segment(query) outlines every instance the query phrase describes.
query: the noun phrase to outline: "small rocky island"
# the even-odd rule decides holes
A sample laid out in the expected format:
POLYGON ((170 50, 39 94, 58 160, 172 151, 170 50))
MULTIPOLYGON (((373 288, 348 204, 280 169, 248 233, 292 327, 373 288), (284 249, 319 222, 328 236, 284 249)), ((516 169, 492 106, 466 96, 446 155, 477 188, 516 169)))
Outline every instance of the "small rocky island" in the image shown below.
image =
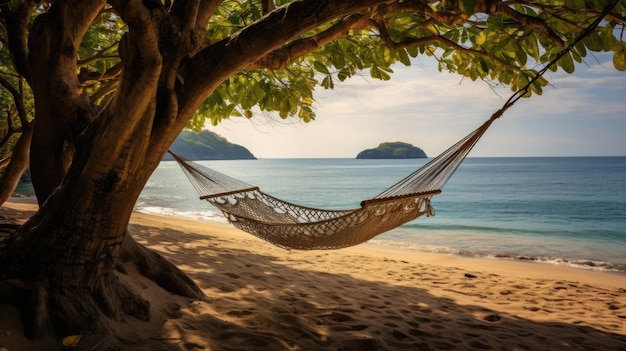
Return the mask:
POLYGON ((427 158, 427 156, 423 150, 410 144, 401 142, 385 142, 380 144, 377 148, 364 150, 355 157, 358 159, 399 159, 422 158, 427 158))
MULTIPOLYGON (((215 133, 208 130, 204 130, 199 133, 188 131, 183 131, 178 137, 170 148, 173 152, 191 160, 228 160, 251 159, 257 158, 247 149, 243 146, 231 143, 224 138, 215 133)), ((167 153, 163 160, 173 160, 173 157, 167 153)))

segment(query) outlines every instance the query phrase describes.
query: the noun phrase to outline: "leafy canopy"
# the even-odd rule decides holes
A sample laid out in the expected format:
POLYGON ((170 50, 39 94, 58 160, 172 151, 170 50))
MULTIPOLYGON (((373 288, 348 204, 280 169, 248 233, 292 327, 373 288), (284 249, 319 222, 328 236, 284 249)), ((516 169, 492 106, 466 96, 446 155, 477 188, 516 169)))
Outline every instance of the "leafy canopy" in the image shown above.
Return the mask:
MULTIPOLYGON (((369 13, 367 18, 358 18, 359 14, 340 18, 321 25, 309 33, 286 43, 274 53, 278 58, 283 52, 297 51, 297 45, 306 39, 325 43, 316 49, 295 54, 282 61, 263 60, 228 78, 204 101, 188 124, 190 129, 201 130, 207 121, 214 124, 232 116, 250 118, 257 113, 276 112, 280 118, 297 117, 306 122, 314 119, 314 89, 319 88, 328 89, 356 74, 365 73, 376 79, 389 80, 396 64, 408 66, 421 54, 437 59, 439 70, 454 72, 474 80, 478 79, 504 84, 516 91, 531 81, 543 64, 550 61, 590 23, 596 18, 609 1, 565 0, 523 0, 512 2, 478 0, 416 1, 389 1, 369 13), (350 22, 349 30, 339 30, 350 22)), ((79 53, 79 78, 94 103, 101 104, 115 91, 121 69, 118 46, 127 26, 110 7, 106 7, 91 26, 82 42, 79 53)), ((598 28, 558 61, 553 70, 561 69, 569 73, 592 52, 612 52, 614 68, 626 72, 626 45, 624 34, 626 19, 626 0, 621 0, 598 28)), ((206 28, 204 38, 208 45, 233 36, 264 16, 262 1, 229 1, 221 2, 206 28)), ((5 68, 10 66, 4 37, 0 53, 3 68, 0 75, 4 77, 8 74, 5 68)), ((548 82, 542 78, 535 81, 526 95, 540 94, 548 82)), ((288 5, 292 0, 273 1, 276 6, 288 5)), ((178 81, 184 85, 184 72, 179 72, 178 81)))
MULTIPOLYGON (((231 116, 253 117, 252 107, 257 106, 262 111, 277 111, 281 118, 296 116, 307 122, 315 118, 312 108, 314 88, 319 87, 328 89, 360 72, 367 72, 374 79, 389 80, 396 64, 411 65, 412 59, 421 54, 434 57, 438 62, 439 69, 457 73, 473 80, 481 79, 505 84, 515 91, 526 85, 540 69, 577 36, 579 32, 596 18, 607 2, 578 0, 516 1, 514 5, 497 5, 504 8, 495 13, 474 12, 481 0, 462 0, 457 2, 451 1, 425 1, 414 11, 391 11, 371 20, 375 23, 370 29, 352 29, 347 37, 337 39, 297 59, 282 70, 265 69, 242 72, 225 81, 199 109, 190 125, 193 129, 201 129, 207 118, 214 124, 231 116)), ((613 52, 613 65, 620 71, 626 71, 626 44, 624 40, 626 1, 620 1, 609 18, 604 21, 599 28, 558 61, 552 70, 561 69, 568 73, 574 72, 575 63, 580 63, 592 52, 613 52)), ((253 2, 233 2, 224 2, 207 31, 207 36, 216 41, 226 37, 261 17, 260 5, 253 2)), ((532 84, 526 96, 542 93, 542 88, 549 83, 541 77, 532 84)), ((308 35, 312 37, 335 25, 329 23, 308 35)), ((289 2, 280 0, 279 5, 289 2)))

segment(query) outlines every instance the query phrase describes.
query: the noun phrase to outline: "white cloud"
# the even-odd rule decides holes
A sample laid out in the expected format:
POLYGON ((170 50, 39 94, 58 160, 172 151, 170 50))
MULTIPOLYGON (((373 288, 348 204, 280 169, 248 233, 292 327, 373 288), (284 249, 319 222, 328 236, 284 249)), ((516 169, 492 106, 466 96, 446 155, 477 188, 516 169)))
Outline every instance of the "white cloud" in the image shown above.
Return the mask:
MULTIPOLYGON (((210 128, 233 142, 246 146, 257 156, 270 158, 291 157, 353 157, 362 149, 374 147, 383 141, 404 141, 423 148, 429 156, 434 156, 477 127, 504 103, 512 92, 507 88, 497 88, 494 92, 486 82, 463 79, 459 76, 417 67, 399 67, 388 82, 375 81, 364 77, 354 77, 336 85, 335 90, 318 91, 316 98, 317 119, 309 124, 299 122, 256 119, 252 122, 241 119, 226 121, 216 128, 210 128)), ((581 66, 574 75, 552 72, 548 78, 552 83, 552 87, 545 87, 543 95, 521 100, 495 124, 473 152, 473 156, 626 155, 625 117, 626 105, 626 77, 624 73, 595 66, 587 67, 581 66)))

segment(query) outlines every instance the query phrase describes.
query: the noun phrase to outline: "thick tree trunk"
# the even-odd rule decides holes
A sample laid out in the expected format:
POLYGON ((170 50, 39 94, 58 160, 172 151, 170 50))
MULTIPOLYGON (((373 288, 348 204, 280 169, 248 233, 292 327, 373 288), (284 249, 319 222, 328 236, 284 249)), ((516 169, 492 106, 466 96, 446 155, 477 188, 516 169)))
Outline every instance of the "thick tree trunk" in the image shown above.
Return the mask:
POLYGON ((140 166, 130 167, 123 158, 111 158, 117 165, 94 165, 91 158, 86 157, 81 160, 75 160, 60 189, 53 193, 34 216, 6 241, 4 249, 0 245, 0 300, 15 303, 21 310, 25 331, 28 337, 35 338, 44 334, 52 324, 60 335, 68 335, 87 330, 99 333, 108 333, 112 331, 107 323, 109 319, 117 320, 123 315, 129 315, 141 319, 149 319, 149 303, 136 295, 116 277, 117 259, 124 243, 124 260, 135 262, 142 272, 170 290, 191 297, 200 298, 202 293, 195 283, 170 263, 131 240, 126 234, 126 227, 136 199, 141 189, 135 182, 143 184, 151 172, 139 170, 140 166))
POLYGON ((37 214, 33 217, 8 240, 2 258, 2 284, 5 289, 4 299, 13 299, 21 310, 25 331, 28 337, 34 338, 45 334, 51 320, 60 335, 67 335, 86 330, 108 332, 106 320, 101 314, 118 319, 123 313, 143 319, 149 318, 149 304, 136 296, 114 275, 115 259, 120 248, 123 236, 106 233, 104 238, 88 229, 91 225, 102 228, 105 221, 99 214, 82 211, 77 207, 78 201, 59 201, 57 197, 52 197, 37 214))
POLYGON ((0 247, 0 299, 14 303, 21 309, 26 335, 32 338, 42 336, 52 324, 61 336, 88 330, 99 333, 113 332, 107 322, 128 315, 147 320, 150 315, 149 303, 136 295, 115 275, 123 245, 122 260, 134 262, 141 272, 171 291, 198 299, 203 294, 192 280, 170 263, 131 240, 125 233, 135 203, 144 185, 184 123, 172 126, 177 114, 176 101, 164 103, 157 98, 163 59, 158 50, 158 32, 156 23, 140 2, 122 2, 116 3, 138 29, 131 28, 119 44, 124 68, 116 95, 98 116, 76 77, 77 48, 84 31, 104 5, 103 1, 81 3, 82 7, 54 6, 37 20, 30 35, 31 45, 29 56, 31 67, 30 83, 34 94, 36 114, 31 154, 33 183, 41 207, 38 212, 0 247), (86 14, 78 26, 63 26, 64 21, 82 11, 86 14))

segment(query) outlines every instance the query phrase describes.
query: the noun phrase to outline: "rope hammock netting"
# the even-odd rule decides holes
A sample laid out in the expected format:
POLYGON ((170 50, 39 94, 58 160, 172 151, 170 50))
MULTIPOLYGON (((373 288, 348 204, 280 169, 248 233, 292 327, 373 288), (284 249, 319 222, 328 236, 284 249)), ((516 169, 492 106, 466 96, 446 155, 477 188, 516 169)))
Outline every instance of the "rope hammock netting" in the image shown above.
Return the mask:
POLYGON ((369 240, 378 235, 424 215, 429 216, 434 215, 434 209, 430 206, 431 197, 441 193, 443 187, 492 123, 517 101, 527 93, 533 83, 581 40, 593 31, 609 11, 619 2, 613 0, 595 20, 581 32, 572 43, 560 52, 522 88, 516 92, 482 125, 431 161, 373 198, 361 202, 361 207, 349 210, 329 210, 306 207, 281 200, 263 192, 256 186, 247 183, 188 160, 170 151, 202 199, 207 201, 222 211, 229 222, 238 228, 263 239, 277 246, 289 249, 309 250, 320 249, 336 249, 356 245, 369 240))
POLYGON ((206 200, 219 209, 234 226, 283 248, 307 250, 318 249, 335 249, 360 244, 380 234, 424 215, 434 215, 434 211, 430 204, 431 197, 440 193, 442 188, 472 148, 491 124, 494 118, 488 121, 450 148, 408 176, 373 198, 361 202, 361 207, 349 210, 333 210, 317 209, 298 205, 278 199, 263 192, 257 187, 183 158, 173 153, 172 154, 202 199, 206 200))

